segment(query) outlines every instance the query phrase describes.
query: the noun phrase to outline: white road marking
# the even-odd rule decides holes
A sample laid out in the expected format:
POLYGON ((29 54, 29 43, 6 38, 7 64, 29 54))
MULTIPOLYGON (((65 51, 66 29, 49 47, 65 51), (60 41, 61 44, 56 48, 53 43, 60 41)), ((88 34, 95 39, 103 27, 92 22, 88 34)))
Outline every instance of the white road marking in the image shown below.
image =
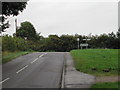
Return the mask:
POLYGON ((2 81, 0 83, 1 84, 10 79, 11 78, 7 78, 2 81))
POLYGON ((27 64, 26 66, 16 72, 17 74, 22 71, 29 66, 27 64))
POLYGON ((39 58, 42 57, 40 54, 39 58))
MULTIPOLYGON (((40 54, 39 58, 42 57, 48 53, 46 53, 41 55, 40 54)), ((38 60, 38 58, 37 58, 31 62, 31 64, 38 60)))
MULTIPOLYGON (((25 66, 21 69, 16 72, 17 74, 24 70, 24 69, 28 67, 28 65, 25 66)), ((11 78, 7 78, 2 81, 0 83, 1 84, 5 82, 11 78)), ((38 57, 42 57, 48 53, 45 53, 41 55, 38 57)), ((35 59, 35 60, 31 62, 31 64, 38 60, 38 58, 35 59)))
POLYGON ((38 60, 38 58, 37 58, 31 62, 31 64, 38 60))
POLYGON ((39 56, 39 58, 45 55, 43 54, 39 56))
POLYGON ((43 54, 40 56, 43 57, 45 55, 43 54))
POLYGON ((45 55, 47 54, 46 52, 45 55))

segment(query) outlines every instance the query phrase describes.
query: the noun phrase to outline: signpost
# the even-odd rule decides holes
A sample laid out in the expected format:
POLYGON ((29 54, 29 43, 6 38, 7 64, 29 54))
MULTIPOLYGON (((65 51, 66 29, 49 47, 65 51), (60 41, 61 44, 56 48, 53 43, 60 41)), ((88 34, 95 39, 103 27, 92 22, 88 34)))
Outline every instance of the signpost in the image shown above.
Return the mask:
POLYGON ((86 43, 80 44, 81 49, 83 48, 81 47, 86 47, 86 50, 88 48, 88 44, 87 41, 91 40, 92 39, 87 39, 87 36, 86 39, 82 39, 85 41, 87 42, 86 43))
POLYGON ((92 39, 86 39, 88 38, 82 40, 87 40, 85 41, 89 40, 88 41, 92 39))
POLYGON ((17 33, 17 19, 15 19, 15 27, 17 33))
POLYGON ((80 44, 80 46, 88 46, 87 42, 86 44, 80 44))
POLYGON ((84 39, 83 40, 87 42, 85 43, 81 43, 81 45, 79 41, 81 40, 78 38, 77 37, 78 45, 78 50, 80 46, 82 50, 82 47, 86 47, 86 50, 88 48, 88 44, 87 41, 91 40, 92 39, 87 39, 87 37, 84 39))
POLYGON ((82 47, 86 47, 87 50, 88 44, 86 43, 84 44, 80 44, 82 50, 82 47))

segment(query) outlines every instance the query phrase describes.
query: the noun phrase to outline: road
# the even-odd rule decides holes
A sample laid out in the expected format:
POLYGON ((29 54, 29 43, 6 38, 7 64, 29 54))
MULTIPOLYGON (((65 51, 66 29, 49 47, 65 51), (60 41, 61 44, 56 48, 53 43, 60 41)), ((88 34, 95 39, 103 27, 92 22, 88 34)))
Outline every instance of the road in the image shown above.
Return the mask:
POLYGON ((61 77, 62 73, 63 63, 65 59, 65 53, 63 52, 36 52, 38 53, 33 53, 26 55, 20 57, 7 63, 2 66, 2 73, 3 71, 2 79, 3 79, 0 83, 1 85, 2 83, 2 88, 58 88, 60 87, 61 77))

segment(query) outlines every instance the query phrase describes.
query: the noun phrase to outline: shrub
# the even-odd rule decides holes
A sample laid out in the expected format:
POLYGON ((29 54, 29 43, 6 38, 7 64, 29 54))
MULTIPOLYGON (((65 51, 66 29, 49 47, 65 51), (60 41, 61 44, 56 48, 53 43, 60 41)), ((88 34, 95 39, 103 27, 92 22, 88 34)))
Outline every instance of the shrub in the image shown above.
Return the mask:
POLYGON ((27 41, 24 40, 24 39, 16 37, 14 37, 6 35, 7 36, 3 36, 2 39, 2 51, 18 51, 16 50, 20 51, 24 51, 28 50, 27 41))

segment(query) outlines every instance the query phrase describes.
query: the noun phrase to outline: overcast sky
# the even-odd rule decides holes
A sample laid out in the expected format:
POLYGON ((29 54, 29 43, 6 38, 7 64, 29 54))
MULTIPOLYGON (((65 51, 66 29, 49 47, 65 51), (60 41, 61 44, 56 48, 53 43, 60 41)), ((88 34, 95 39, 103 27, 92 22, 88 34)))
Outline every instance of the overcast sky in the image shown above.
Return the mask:
POLYGON ((56 35, 68 34, 72 35, 76 34, 87 35, 90 33, 94 34, 92 35, 99 34, 112 32, 117 32, 118 28, 118 3, 116 2, 111 2, 115 0, 111 0, 104 2, 101 0, 97 0, 95 3, 94 0, 89 0, 89 2, 85 0, 83 1, 85 2, 78 0, 30 0, 25 10, 21 13, 17 17, 11 17, 9 18, 11 25, 9 29, 5 29, 8 31, 5 33, 12 35, 14 32, 15 34, 15 27, 14 22, 15 18, 19 19, 18 20, 18 26, 20 26, 20 23, 26 21, 27 21, 31 22, 34 26, 37 32, 41 32, 41 36, 42 35, 46 37, 51 34, 58 34, 56 35))

